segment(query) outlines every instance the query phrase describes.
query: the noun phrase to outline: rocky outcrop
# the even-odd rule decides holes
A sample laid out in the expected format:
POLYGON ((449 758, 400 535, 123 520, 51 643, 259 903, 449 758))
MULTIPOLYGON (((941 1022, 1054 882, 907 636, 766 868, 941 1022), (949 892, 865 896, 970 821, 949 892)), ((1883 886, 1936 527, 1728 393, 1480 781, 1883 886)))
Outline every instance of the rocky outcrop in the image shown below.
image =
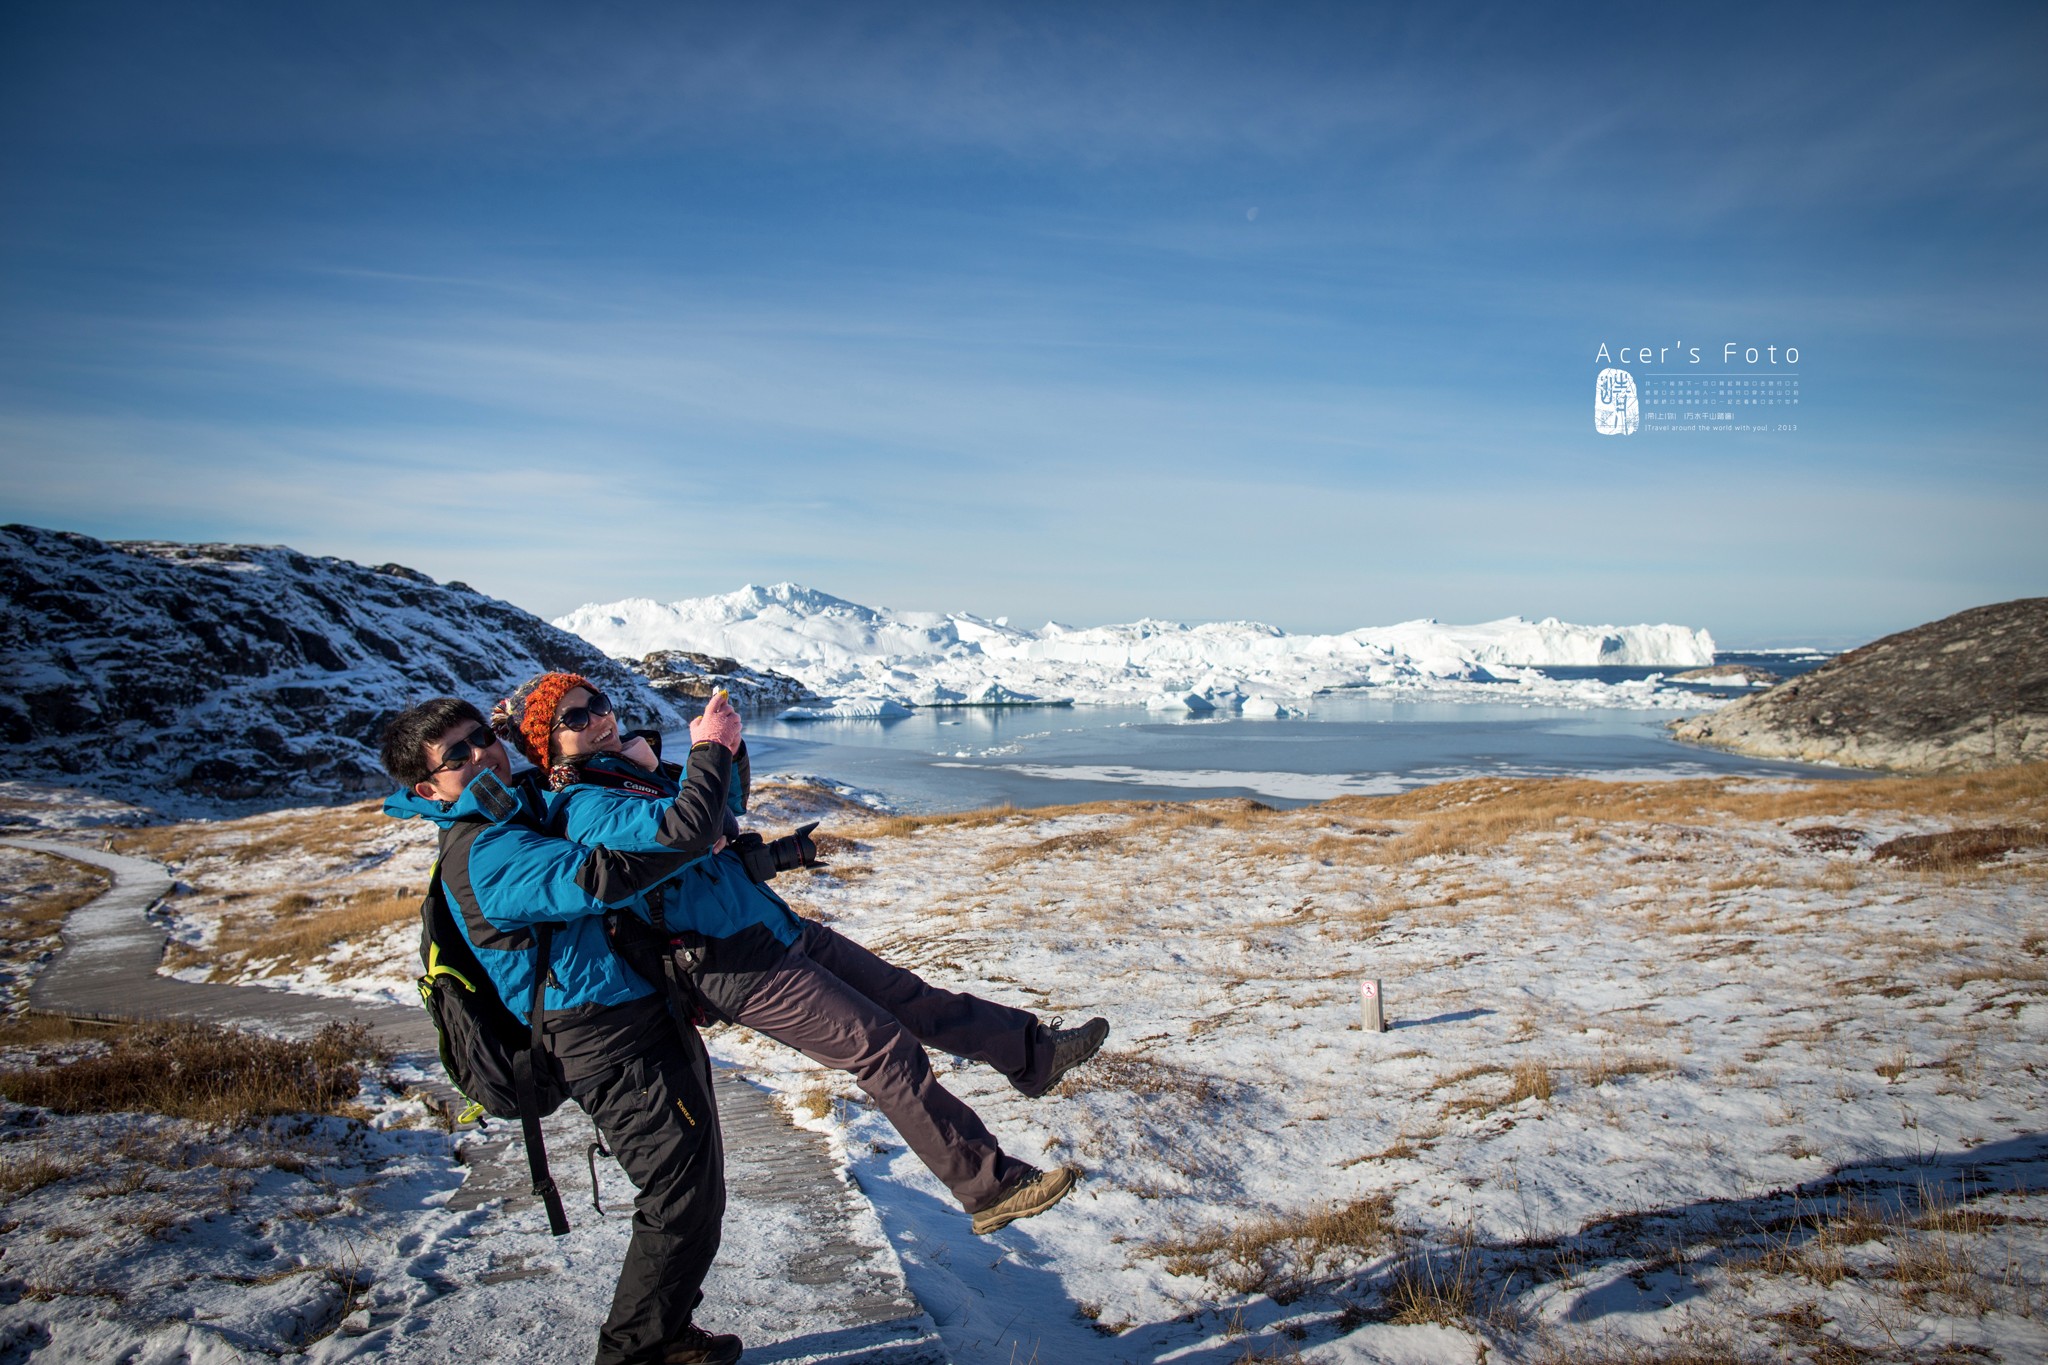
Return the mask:
POLYGON ((781 707, 816 700, 814 694, 798 680, 775 671, 751 669, 730 658, 674 649, 655 651, 636 661, 635 667, 646 676, 653 688, 693 713, 720 688, 726 690, 735 706, 745 710, 781 707))
POLYGON ((1759 757, 1821 762, 1916 773, 1973 770, 2048 759, 2048 598, 2031 598, 1971 609, 1849 652, 1814 671, 1717 711, 1673 723, 1676 738, 1759 757))
POLYGON ((618 698, 636 721, 680 725, 681 713, 639 676, 579 638, 503 601, 393 564, 375 568, 273 546, 100 541, 81 535, 15 525, 0 527, 0 721, 13 775, 97 791, 162 811, 211 812, 238 805, 356 799, 385 789, 376 746, 387 717, 413 700, 440 693, 468 697, 483 706, 535 672, 563 667, 582 670, 618 698))
POLYGON ((1684 671, 1670 675, 1668 680, 1674 682, 1717 684, 1732 686, 1744 686, 1775 685, 1783 680, 1779 675, 1758 667, 1743 665, 1718 665, 1684 671))

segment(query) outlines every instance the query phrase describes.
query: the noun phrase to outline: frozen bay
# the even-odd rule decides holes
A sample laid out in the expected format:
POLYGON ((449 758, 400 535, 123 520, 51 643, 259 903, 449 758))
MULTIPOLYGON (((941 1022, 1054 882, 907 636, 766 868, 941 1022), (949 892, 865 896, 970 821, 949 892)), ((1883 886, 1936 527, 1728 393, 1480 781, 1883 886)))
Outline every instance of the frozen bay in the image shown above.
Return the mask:
MULTIPOLYGON (((1743 776, 1849 777, 1843 770, 1755 760, 1675 743, 1665 731, 1672 710, 1530 704, 1503 687, 1503 701, 1425 699, 1360 690, 1319 695, 1297 716, 1275 719, 1234 715, 1163 715, 1138 706, 931 708, 888 719, 749 720, 748 736, 757 773, 809 773, 868 792, 905 811, 959 810, 1006 804, 1029 808, 1105 799, 1189 799, 1242 795, 1283 807, 1337 796, 1383 794, 1461 777, 1590 775, 1613 778, 1743 776)), ((1549 669, 1548 674, 1612 684, 1646 679, 1657 671, 1645 668, 1549 669)), ((1823 660, 1770 656, 1767 664, 1785 676, 1804 671, 1823 660)), ((1716 663, 1751 662, 1753 656, 1722 654, 1716 663)))

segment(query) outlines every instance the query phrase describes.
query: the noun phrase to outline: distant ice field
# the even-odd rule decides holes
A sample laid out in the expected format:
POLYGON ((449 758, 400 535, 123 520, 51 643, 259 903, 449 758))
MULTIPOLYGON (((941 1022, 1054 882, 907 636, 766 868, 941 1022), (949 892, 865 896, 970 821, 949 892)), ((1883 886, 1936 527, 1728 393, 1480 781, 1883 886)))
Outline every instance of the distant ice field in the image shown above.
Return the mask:
MULTIPOLYGON (((1675 743, 1665 730, 1674 712, 1402 699, 1344 692, 1316 698, 1302 717, 1168 717, 1136 707, 922 709, 895 719, 784 721, 751 718, 747 735, 755 771, 814 774, 866 790, 904 811, 959 810, 1006 804, 1029 808, 1105 799, 1188 799, 1247 795, 1272 805, 1291 806, 1343 795, 1373 795, 1470 776, 1586 776, 1627 779, 1740 775, 1769 779, 1854 777, 1845 770, 1749 759, 1675 743)), ((1721 654, 1716 663, 1759 662, 1788 677, 1823 660, 1721 654)), ((1613 683, 1645 678, 1657 669, 1605 668, 1545 670, 1613 683)))

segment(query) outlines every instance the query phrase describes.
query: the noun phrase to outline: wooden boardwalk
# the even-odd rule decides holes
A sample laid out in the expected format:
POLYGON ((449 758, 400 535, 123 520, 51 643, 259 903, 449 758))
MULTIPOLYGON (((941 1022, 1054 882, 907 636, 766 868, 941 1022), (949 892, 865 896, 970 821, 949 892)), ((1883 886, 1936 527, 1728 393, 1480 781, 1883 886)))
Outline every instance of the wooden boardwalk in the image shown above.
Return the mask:
MULTIPOLYGON (((706 1292, 738 1296, 772 1322, 778 1284, 822 1290, 836 1320, 826 1338, 749 1346, 749 1362, 797 1359, 868 1365, 946 1365, 947 1358, 933 1323, 907 1290, 896 1261, 856 1235, 857 1221, 874 1225, 858 1195, 839 1174, 822 1139, 789 1124, 760 1089, 728 1070, 718 1076, 716 1096, 727 1147, 728 1226, 741 1220, 800 1229, 802 1238, 775 1276, 718 1276, 706 1292)), ((157 973, 167 935, 146 913, 173 885, 161 864, 106 851, 43 840, 6 838, 0 844, 69 858, 108 870, 115 880, 107 892, 67 917, 62 949, 31 984, 30 1005, 41 1011, 112 1020, 198 1020, 304 1037, 331 1023, 363 1022, 387 1045, 437 1073, 435 1037, 423 1009, 318 997, 278 989, 184 982, 157 973)), ((461 1149, 468 1174, 449 1206, 459 1209, 491 1204, 508 1214, 533 1207, 525 1161, 512 1124, 496 1123, 491 1134, 467 1136, 461 1149)), ((572 1206, 586 1177, 577 1158, 590 1134, 589 1121, 571 1104, 545 1122, 552 1167, 572 1206)))

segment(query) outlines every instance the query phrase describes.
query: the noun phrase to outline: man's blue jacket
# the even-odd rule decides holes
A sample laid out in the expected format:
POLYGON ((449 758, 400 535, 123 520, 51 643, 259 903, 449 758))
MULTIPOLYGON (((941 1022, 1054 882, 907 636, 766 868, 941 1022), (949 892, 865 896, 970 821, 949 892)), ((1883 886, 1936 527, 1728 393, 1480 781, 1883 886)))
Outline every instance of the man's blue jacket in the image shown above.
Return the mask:
POLYGON ((429 819, 441 830, 439 870, 449 901, 504 1003, 523 1022, 527 1022, 536 965, 534 925, 554 923, 544 1007, 557 1027, 570 1025, 579 1014, 652 996, 656 989, 618 958, 606 936, 605 912, 622 909, 646 917, 646 890, 701 855, 701 850, 669 851, 660 865, 569 842, 545 828, 547 810, 525 782, 505 786, 517 797, 516 808, 496 818, 478 802, 475 783, 454 802, 440 803, 402 790, 387 798, 383 810, 392 817, 429 819))

